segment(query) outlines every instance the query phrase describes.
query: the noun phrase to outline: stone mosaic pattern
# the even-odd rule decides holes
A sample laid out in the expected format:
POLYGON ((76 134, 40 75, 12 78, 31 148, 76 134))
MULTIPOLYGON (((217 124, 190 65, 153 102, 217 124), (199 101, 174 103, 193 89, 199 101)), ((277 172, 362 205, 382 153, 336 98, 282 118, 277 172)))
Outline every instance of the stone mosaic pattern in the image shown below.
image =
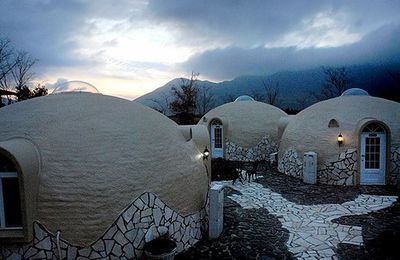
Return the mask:
POLYGON ((394 144, 391 148, 391 184, 395 185, 398 184, 398 177, 400 174, 400 146, 394 146, 394 144))
POLYGON ((218 182, 240 192, 242 194, 233 194, 228 197, 235 201, 244 209, 261 208, 267 209, 270 214, 277 216, 283 227, 289 231, 289 238, 286 244, 290 252, 292 252, 297 259, 337 259, 335 251, 339 243, 344 243, 363 246, 362 228, 357 226, 352 226, 333 223, 332 220, 344 216, 365 214, 389 207, 397 200, 397 196, 360 195, 354 200, 339 204, 300 205, 289 201, 284 198, 278 193, 273 192, 269 189, 256 182, 232 185, 230 181, 218 182))
POLYGON ((358 165, 357 162, 357 153, 356 149, 348 149, 347 151, 340 153, 337 157, 330 160, 323 165, 317 172, 317 179, 318 183, 336 185, 353 185, 355 176, 358 170, 357 169, 358 165))
MULTIPOLYGON (((183 217, 164 204, 161 200, 151 193, 144 193, 125 209, 111 226, 106 231, 102 237, 101 237, 90 246, 84 248, 73 245, 62 239, 60 241, 62 258, 73 259, 106 259, 137 259, 141 257, 145 241, 149 241, 168 232, 169 236, 177 243, 177 253, 187 249, 199 241, 202 235, 201 229, 205 227, 207 223, 206 212, 205 208, 199 212, 183 217)), ((55 235, 46 230, 41 224, 34 222, 34 238, 31 243, 20 248, 2 248, 1 252, 4 259, 53 259, 58 257, 58 253, 55 235)))
POLYGON ((279 159, 278 166, 278 170, 282 173, 298 178, 302 178, 303 176, 303 164, 298 155, 296 150, 295 149, 291 147, 286 151, 285 152, 280 160, 279 159))
POLYGON ((272 153, 277 152, 277 144, 266 134, 253 148, 245 148, 226 139, 225 142, 226 152, 226 156, 227 160, 238 161, 252 161, 269 160, 269 155, 272 153))

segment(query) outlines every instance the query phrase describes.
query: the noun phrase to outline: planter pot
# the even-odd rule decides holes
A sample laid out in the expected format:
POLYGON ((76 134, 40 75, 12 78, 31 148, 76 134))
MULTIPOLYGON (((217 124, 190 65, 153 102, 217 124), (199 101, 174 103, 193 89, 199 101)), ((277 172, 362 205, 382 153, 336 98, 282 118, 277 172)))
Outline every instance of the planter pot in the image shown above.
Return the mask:
POLYGON ((147 259, 152 260, 160 260, 158 259, 167 260, 173 260, 177 250, 175 242, 171 240, 167 239, 155 239, 146 244, 144 248, 144 251, 147 257, 147 259))
POLYGON ((169 252, 161 254, 154 254, 147 251, 145 251, 145 253, 147 257, 148 260, 173 260, 176 253, 176 247, 170 252, 169 252))

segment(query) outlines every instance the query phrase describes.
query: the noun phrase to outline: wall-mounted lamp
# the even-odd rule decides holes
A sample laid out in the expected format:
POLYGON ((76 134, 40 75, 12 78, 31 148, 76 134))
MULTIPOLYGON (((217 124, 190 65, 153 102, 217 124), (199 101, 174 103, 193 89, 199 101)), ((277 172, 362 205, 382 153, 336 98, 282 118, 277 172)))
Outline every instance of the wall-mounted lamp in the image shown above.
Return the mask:
POLYGON ((210 151, 209 153, 209 151, 207 147, 208 146, 206 146, 203 152, 203 160, 204 160, 208 159, 210 151))
POLYGON ((340 132, 337 138, 338 144, 341 145, 343 144, 344 139, 341 133, 340 132))

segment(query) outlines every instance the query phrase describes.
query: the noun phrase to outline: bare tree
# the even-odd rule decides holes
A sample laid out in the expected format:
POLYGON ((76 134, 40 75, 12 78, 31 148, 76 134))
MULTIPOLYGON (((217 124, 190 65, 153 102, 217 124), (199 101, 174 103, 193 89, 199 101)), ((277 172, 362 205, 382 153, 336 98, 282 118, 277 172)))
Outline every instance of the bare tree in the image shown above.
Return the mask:
POLYGON ((15 88, 21 88, 27 85, 32 79, 34 75, 34 73, 30 70, 37 61, 37 59, 35 59, 30 55, 26 52, 19 52, 17 55, 16 59, 16 63, 13 69, 14 70, 11 70, 15 88))
POLYGON ((251 92, 250 96, 256 101, 263 102, 265 97, 264 96, 263 94, 258 91, 254 89, 252 89, 251 92))
POLYGON ((225 96, 224 102, 227 103, 235 101, 236 98, 235 95, 231 94, 229 94, 225 96))
POLYGON ((213 107, 214 103, 214 95, 211 91, 211 87, 198 87, 198 91, 196 99, 197 107, 197 112, 202 115, 203 115, 207 112, 213 107))
POLYGON ((192 72, 190 79, 181 79, 181 84, 179 88, 175 87, 171 89, 174 99, 170 102, 169 106, 171 110, 175 115, 178 119, 178 123, 183 124, 190 124, 195 123, 194 116, 195 111, 196 107, 196 98, 198 90, 196 86, 198 79, 199 73, 192 72))
POLYGON ((161 113, 165 115, 167 115, 169 110, 170 98, 167 94, 163 93, 162 93, 160 98, 156 99, 149 99, 155 104, 152 108, 161 113))
POLYGON ((297 96, 295 100, 296 100, 297 108, 298 110, 302 110, 307 107, 310 102, 310 95, 308 94, 303 94, 298 96, 297 96))
MULTIPOLYGON (((5 77, 9 74, 16 64, 16 62, 14 58, 14 51, 11 46, 11 40, 7 39, 0 38, 0 82, 2 82, 5 77)), ((2 89, 4 89, 3 86, 2 89)))
POLYGON ((345 67, 324 67, 323 65, 322 69, 325 75, 325 82, 317 93, 314 93, 314 97, 318 100, 323 100, 339 96, 348 88, 352 81, 350 77, 348 69, 345 67))
POLYGON ((278 105, 280 101, 279 98, 280 94, 279 89, 279 83, 275 83, 275 85, 272 85, 274 84, 270 82, 266 82, 264 79, 262 82, 265 94, 265 102, 268 104, 276 106, 278 105))
MULTIPOLYGON (((34 75, 32 68, 37 61, 37 59, 35 59, 30 55, 26 52, 21 51, 17 52, 12 48, 10 40, 0 38, 0 89, 10 91, 16 92, 17 100, 24 100, 29 98, 36 97, 42 95, 47 95, 47 89, 43 86, 38 85, 33 92, 29 87, 34 75)), ((11 96, 8 95, 7 98, 9 103, 11 103, 11 96)))

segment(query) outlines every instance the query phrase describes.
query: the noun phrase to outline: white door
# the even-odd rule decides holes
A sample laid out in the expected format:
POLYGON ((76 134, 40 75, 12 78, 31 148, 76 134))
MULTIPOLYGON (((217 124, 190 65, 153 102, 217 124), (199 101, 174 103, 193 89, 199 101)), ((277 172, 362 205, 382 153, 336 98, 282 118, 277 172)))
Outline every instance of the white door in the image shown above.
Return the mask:
POLYGON ((384 185, 385 183, 386 152, 386 137, 385 133, 361 132, 361 151, 360 180, 360 184, 365 185, 384 185))
POLYGON ((212 158, 216 158, 223 157, 223 126, 221 125, 212 124, 211 127, 211 152, 212 158))

